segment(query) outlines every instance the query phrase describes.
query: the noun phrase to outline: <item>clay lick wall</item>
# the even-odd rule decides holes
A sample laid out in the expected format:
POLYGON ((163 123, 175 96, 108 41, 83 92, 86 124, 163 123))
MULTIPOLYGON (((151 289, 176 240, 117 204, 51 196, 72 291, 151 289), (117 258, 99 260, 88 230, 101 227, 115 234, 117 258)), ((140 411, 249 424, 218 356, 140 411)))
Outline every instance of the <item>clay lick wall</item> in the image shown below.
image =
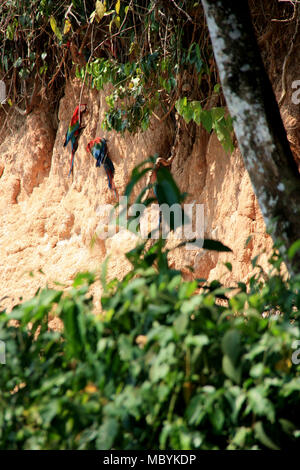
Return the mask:
MULTIPOLYGON (((171 171, 181 190, 189 193, 187 201, 204 204, 205 218, 205 237, 219 239, 233 249, 233 254, 223 255, 202 250, 188 251, 181 249, 174 250, 170 255, 171 265, 188 273, 186 267, 190 265, 194 268, 194 276, 212 279, 221 277, 226 284, 245 279, 252 273, 251 258, 257 254, 270 249, 271 243, 265 232, 265 226, 238 149, 231 156, 225 153, 214 134, 210 135, 196 126, 191 132, 180 117, 176 122, 166 120, 161 122, 154 118, 149 130, 134 136, 129 134, 122 137, 115 132, 105 133, 101 128, 105 107, 105 93, 92 90, 84 92, 82 101, 88 105, 88 111, 84 117, 85 128, 80 138, 75 160, 73 176, 68 177, 70 154, 70 148, 63 147, 66 131, 75 106, 79 99, 81 84, 75 78, 67 83, 64 96, 59 105, 57 133, 54 131, 46 111, 40 107, 26 117, 14 115, 6 125, 0 148, 0 252, 1 258, 0 281, 0 297, 2 306, 10 308, 22 298, 27 300, 42 285, 54 286, 56 281, 68 287, 78 271, 99 270, 102 261, 109 255, 109 277, 123 276, 130 266, 124 255, 138 241, 132 233, 124 229, 104 241, 95 237, 96 232, 105 228, 108 220, 99 213, 99 205, 116 203, 114 192, 108 189, 104 168, 95 168, 95 160, 85 150, 87 143, 97 136, 107 137, 110 156, 115 166, 115 183, 121 196, 134 167, 149 156, 157 153, 167 158, 175 141, 175 155, 171 171), (233 270, 230 274, 222 263, 227 260, 233 264, 233 270), (249 235, 254 236, 246 248, 245 243, 249 235), (177 140, 173 137, 178 133, 177 140)), ((100 290, 95 287, 95 307, 100 309, 100 290)), ((266 254, 261 257, 264 264, 267 258, 266 254)), ((143 181, 137 190, 143 188, 143 181)))

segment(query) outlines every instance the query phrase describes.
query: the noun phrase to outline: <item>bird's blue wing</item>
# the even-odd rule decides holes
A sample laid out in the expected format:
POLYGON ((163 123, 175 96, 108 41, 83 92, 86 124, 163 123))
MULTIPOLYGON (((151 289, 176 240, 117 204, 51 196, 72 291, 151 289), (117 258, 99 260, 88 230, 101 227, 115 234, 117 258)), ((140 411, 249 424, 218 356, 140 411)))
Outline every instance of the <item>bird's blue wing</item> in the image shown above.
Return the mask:
POLYGON ((64 145, 64 147, 67 146, 68 142, 75 137, 75 133, 79 128, 80 126, 78 121, 72 126, 70 125, 67 131, 65 140, 64 145))
POLYGON ((99 144, 95 144, 92 149, 91 151, 93 156, 96 160, 96 167, 100 167, 101 164, 100 159, 100 152, 101 150, 99 144))
POLYGON ((106 156, 104 164, 105 169, 106 167, 114 176, 115 170, 113 163, 109 157, 107 156, 106 156))

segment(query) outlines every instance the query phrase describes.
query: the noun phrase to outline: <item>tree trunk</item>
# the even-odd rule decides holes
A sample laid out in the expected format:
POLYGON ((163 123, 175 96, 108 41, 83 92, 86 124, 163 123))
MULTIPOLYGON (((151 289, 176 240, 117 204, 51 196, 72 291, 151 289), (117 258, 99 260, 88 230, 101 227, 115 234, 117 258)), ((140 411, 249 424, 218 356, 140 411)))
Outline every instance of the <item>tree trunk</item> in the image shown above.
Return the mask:
POLYGON ((300 256, 299 251, 292 261, 287 258, 287 250, 291 244, 300 238, 300 176, 289 145, 273 90, 262 61, 252 25, 251 17, 247 0, 202 0, 203 5, 223 90, 229 111, 233 119, 233 124, 238 143, 267 227, 274 241, 283 240, 283 246, 281 251, 290 270, 294 272, 300 268, 300 256))

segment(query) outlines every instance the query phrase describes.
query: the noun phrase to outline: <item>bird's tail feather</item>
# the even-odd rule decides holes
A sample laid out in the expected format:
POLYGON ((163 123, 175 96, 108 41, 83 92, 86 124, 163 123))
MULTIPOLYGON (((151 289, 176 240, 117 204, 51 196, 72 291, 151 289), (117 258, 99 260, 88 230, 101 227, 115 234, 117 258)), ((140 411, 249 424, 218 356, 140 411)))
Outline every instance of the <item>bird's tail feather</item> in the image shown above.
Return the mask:
POLYGON ((119 199, 118 191, 117 190, 113 181, 113 187, 116 198, 119 199))
POLYGON ((104 165, 105 170, 107 175, 108 180, 108 184, 109 188, 114 190, 117 200, 118 198, 118 194, 117 190, 115 186, 113 173, 110 168, 108 168, 104 165))
POLYGON ((73 171, 74 160, 75 152, 72 152, 72 154, 70 164, 70 168, 68 176, 70 176, 70 175, 73 171))
POLYGON ((104 165, 105 170, 107 175, 108 181, 108 185, 110 189, 112 189, 112 185, 113 175, 110 169, 109 169, 104 165))

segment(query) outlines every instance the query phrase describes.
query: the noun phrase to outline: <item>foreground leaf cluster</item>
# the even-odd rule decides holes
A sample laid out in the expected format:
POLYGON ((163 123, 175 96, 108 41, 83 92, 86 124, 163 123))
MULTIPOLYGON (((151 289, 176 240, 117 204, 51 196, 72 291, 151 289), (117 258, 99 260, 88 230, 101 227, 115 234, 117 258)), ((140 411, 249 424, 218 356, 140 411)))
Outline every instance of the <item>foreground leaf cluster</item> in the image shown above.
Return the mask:
POLYGON ((1 365, 0 386, 0 448, 5 449, 211 449, 292 448, 299 444, 300 427, 299 414, 300 366, 292 363, 295 342, 299 337, 299 278, 286 282, 277 274, 270 277, 262 286, 254 278, 248 294, 242 286, 228 302, 220 300, 229 293, 216 281, 197 293, 198 281, 184 282, 180 273, 164 268, 161 250, 158 242, 148 251, 137 251, 127 254, 135 267, 122 281, 112 281, 106 285, 102 301, 104 319, 92 313, 92 300, 88 293, 95 277, 87 272, 78 276, 72 289, 66 294, 59 290, 43 289, 31 300, 16 307, 10 315, 2 313, 0 319, 0 337, 6 346, 6 364, 1 365), (63 323, 63 331, 54 331, 48 328, 49 315, 58 315, 63 323), (152 265, 160 260, 160 272, 152 265), (12 317, 20 323, 18 327, 11 324, 12 317), (262 312, 269 312, 263 319, 262 312))

